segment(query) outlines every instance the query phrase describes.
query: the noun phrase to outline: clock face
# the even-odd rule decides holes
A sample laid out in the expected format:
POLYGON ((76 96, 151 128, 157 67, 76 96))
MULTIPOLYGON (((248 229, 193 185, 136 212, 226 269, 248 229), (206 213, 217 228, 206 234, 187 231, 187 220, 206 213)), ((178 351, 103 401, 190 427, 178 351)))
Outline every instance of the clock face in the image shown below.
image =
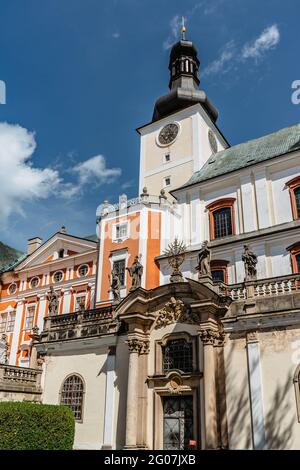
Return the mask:
POLYGON ((158 138, 158 142, 162 145, 166 145, 170 144, 175 140, 177 136, 179 131, 179 127, 178 124, 174 123, 170 123, 163 127, 159 134, 158 138))
POLYGON ((208 137, 211 149, 213 154, 217 153, 218 149, 217 141, 216 140, 215 136, 211 130, 209 130, 208 135, 208 137))

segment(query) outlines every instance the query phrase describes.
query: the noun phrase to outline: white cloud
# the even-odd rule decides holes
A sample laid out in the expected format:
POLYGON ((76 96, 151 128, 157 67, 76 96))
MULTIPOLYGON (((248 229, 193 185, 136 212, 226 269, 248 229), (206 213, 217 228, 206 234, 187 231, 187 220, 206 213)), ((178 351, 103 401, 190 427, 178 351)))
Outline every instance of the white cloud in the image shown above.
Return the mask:
POLYGON ((262 56, 266 52, 270 50, 275 48, 278 44, 280 40, 280 33, 278 28, 276 24, 274 24, 263 31, 260 36, 251 43, 245 45, 242 51, 242 56, 244 59, 253 58, 258 58, 262 56))
POLYGON ((107 168, 105 159, 103 155, 97 155, 85 161, 80 163, 73 167, 72 171, 78 175, 79 181, 80 186, 93 182, 97 184, 111 183, 112 182, 121 175, 121 168, 107 168))
POLYGON ((230 40, 225 46, 220 54, 220 56, 208 65, 203 71, 203 76, 208 76, 214 74, 220 73, 224 73, 229 70, 230 66, 230 61, 233 61, 234 57, 235 50, 234 42, 230 40))
POLYGON ((163 48, 166 50, 170 48, 171 48, 175 41, 179 38, 181 23, 181 17, 177 13, 171 20, 169 25, 170 25, 171 32, 167 39, 165 40, 163 44, 163 48))
POLYGON ((118 32, 116 32, 112 34, 112 37, 115 39, 119 39, 120 37, 120 33, 118 32))
POLYGON ((13 125, 6 123, 0 123, 0 221, 4 225, 8 217, 13 213, 23 214, 27 202, 42 198, 46 198, 56 191, 61 182, 58 171, 48 168, 42 169, 34 167, 31 159, 36 147, 35 135, 19 125, 13 125))
POLYGON ((36 148, 35 134, 18 125, 0 123, 0 229, 4 227, 11 215, 15 213, 25 215, 27 203, 52 196, 70 199, 83 193, 85 189, 90 187, 113 182, 121 173, 121 168, 107 168, 104 156, 98 155, 77 164, 66 172, 75 176, 75 182, 65 181, 61 178, 58 169, 46 168, 38 168, 33 165, 32 157, 36 148))
POLYGON ((247 43, 242 47, 237 48, 233 41, 228 42, 222 50, 218 58, 209 64, 204 70, 202 74, 204 76, 213 75, 219 73, 225 74, 226 73, 239 64, 239 65, 249 59, 256 59, 256 60, 263 57, 265 53, 275 48, 278 44, 280 40, 280 33, 276 23, 263 31, 260 36, 251 43, 247 43))

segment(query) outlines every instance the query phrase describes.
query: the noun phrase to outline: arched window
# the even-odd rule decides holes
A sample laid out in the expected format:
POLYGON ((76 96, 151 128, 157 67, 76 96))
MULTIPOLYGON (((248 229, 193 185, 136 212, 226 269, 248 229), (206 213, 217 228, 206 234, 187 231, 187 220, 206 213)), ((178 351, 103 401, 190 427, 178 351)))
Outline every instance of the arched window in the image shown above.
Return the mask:
POLYGON ((84 387, 83 380, 79 376, 74 374, 66 378, 62 386, 61 393, 60 404, 68 406, 73 411, 74 415, 76 421, 82 421, 83 398, 84 392, 84 387))
POLYGON ((293 219, 296 220, 300 218, 300 176, 299 176, 286 183, 289 189, 291 201, 291 204, 293 219))
POLYGON ((163 348, 163 371, 166 372, 175 369, 181 370, 183 372, 191 372, 193 367, 192 366, 192 343, 187 341, 184 339, 175 339, 169 341, 163 348))
POLYGON ((234 206, 235 198, 224 198, 209 204, 206 208, 209 212, 209 218, 210 236, 211 240, 218 238, 223 238, 235 234, 235 223, 234 206))

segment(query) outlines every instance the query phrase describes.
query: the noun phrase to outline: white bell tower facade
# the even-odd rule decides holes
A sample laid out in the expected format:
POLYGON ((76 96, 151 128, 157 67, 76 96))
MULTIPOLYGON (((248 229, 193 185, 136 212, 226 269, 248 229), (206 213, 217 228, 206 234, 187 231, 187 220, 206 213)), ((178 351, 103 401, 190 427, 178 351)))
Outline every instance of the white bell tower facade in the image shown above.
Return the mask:
POLYGON ((182 39, 171 48, 169 68, 170 74, 169 93, 159 98, 155 104, 152 122, 138 129, 141 139, 139 192, 142 193, 143 188, 147 188, 147 192, 152 195, 159 195, 163 189, 166 194, 186 183, 193 174, 202 168, 205 163, 212 154, 227 148, 229 144, 216 125, 218 114, 216 109, 206 96, 205 92, 199 89, 198 71, 200 63, 197 56, 197 51, 192 42, 182 39))

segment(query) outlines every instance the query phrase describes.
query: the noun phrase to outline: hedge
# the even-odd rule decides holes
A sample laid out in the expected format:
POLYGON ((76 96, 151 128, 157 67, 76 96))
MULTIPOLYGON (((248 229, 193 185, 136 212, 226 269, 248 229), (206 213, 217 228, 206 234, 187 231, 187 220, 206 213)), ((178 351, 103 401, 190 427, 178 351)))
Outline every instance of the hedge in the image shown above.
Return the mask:
POLYGON ((28 402, 0 402, 0 450, 71 450, 73 446, 75 427, 75 422, 73 413, 68 407, 59 405, 50 405, 28 402))

